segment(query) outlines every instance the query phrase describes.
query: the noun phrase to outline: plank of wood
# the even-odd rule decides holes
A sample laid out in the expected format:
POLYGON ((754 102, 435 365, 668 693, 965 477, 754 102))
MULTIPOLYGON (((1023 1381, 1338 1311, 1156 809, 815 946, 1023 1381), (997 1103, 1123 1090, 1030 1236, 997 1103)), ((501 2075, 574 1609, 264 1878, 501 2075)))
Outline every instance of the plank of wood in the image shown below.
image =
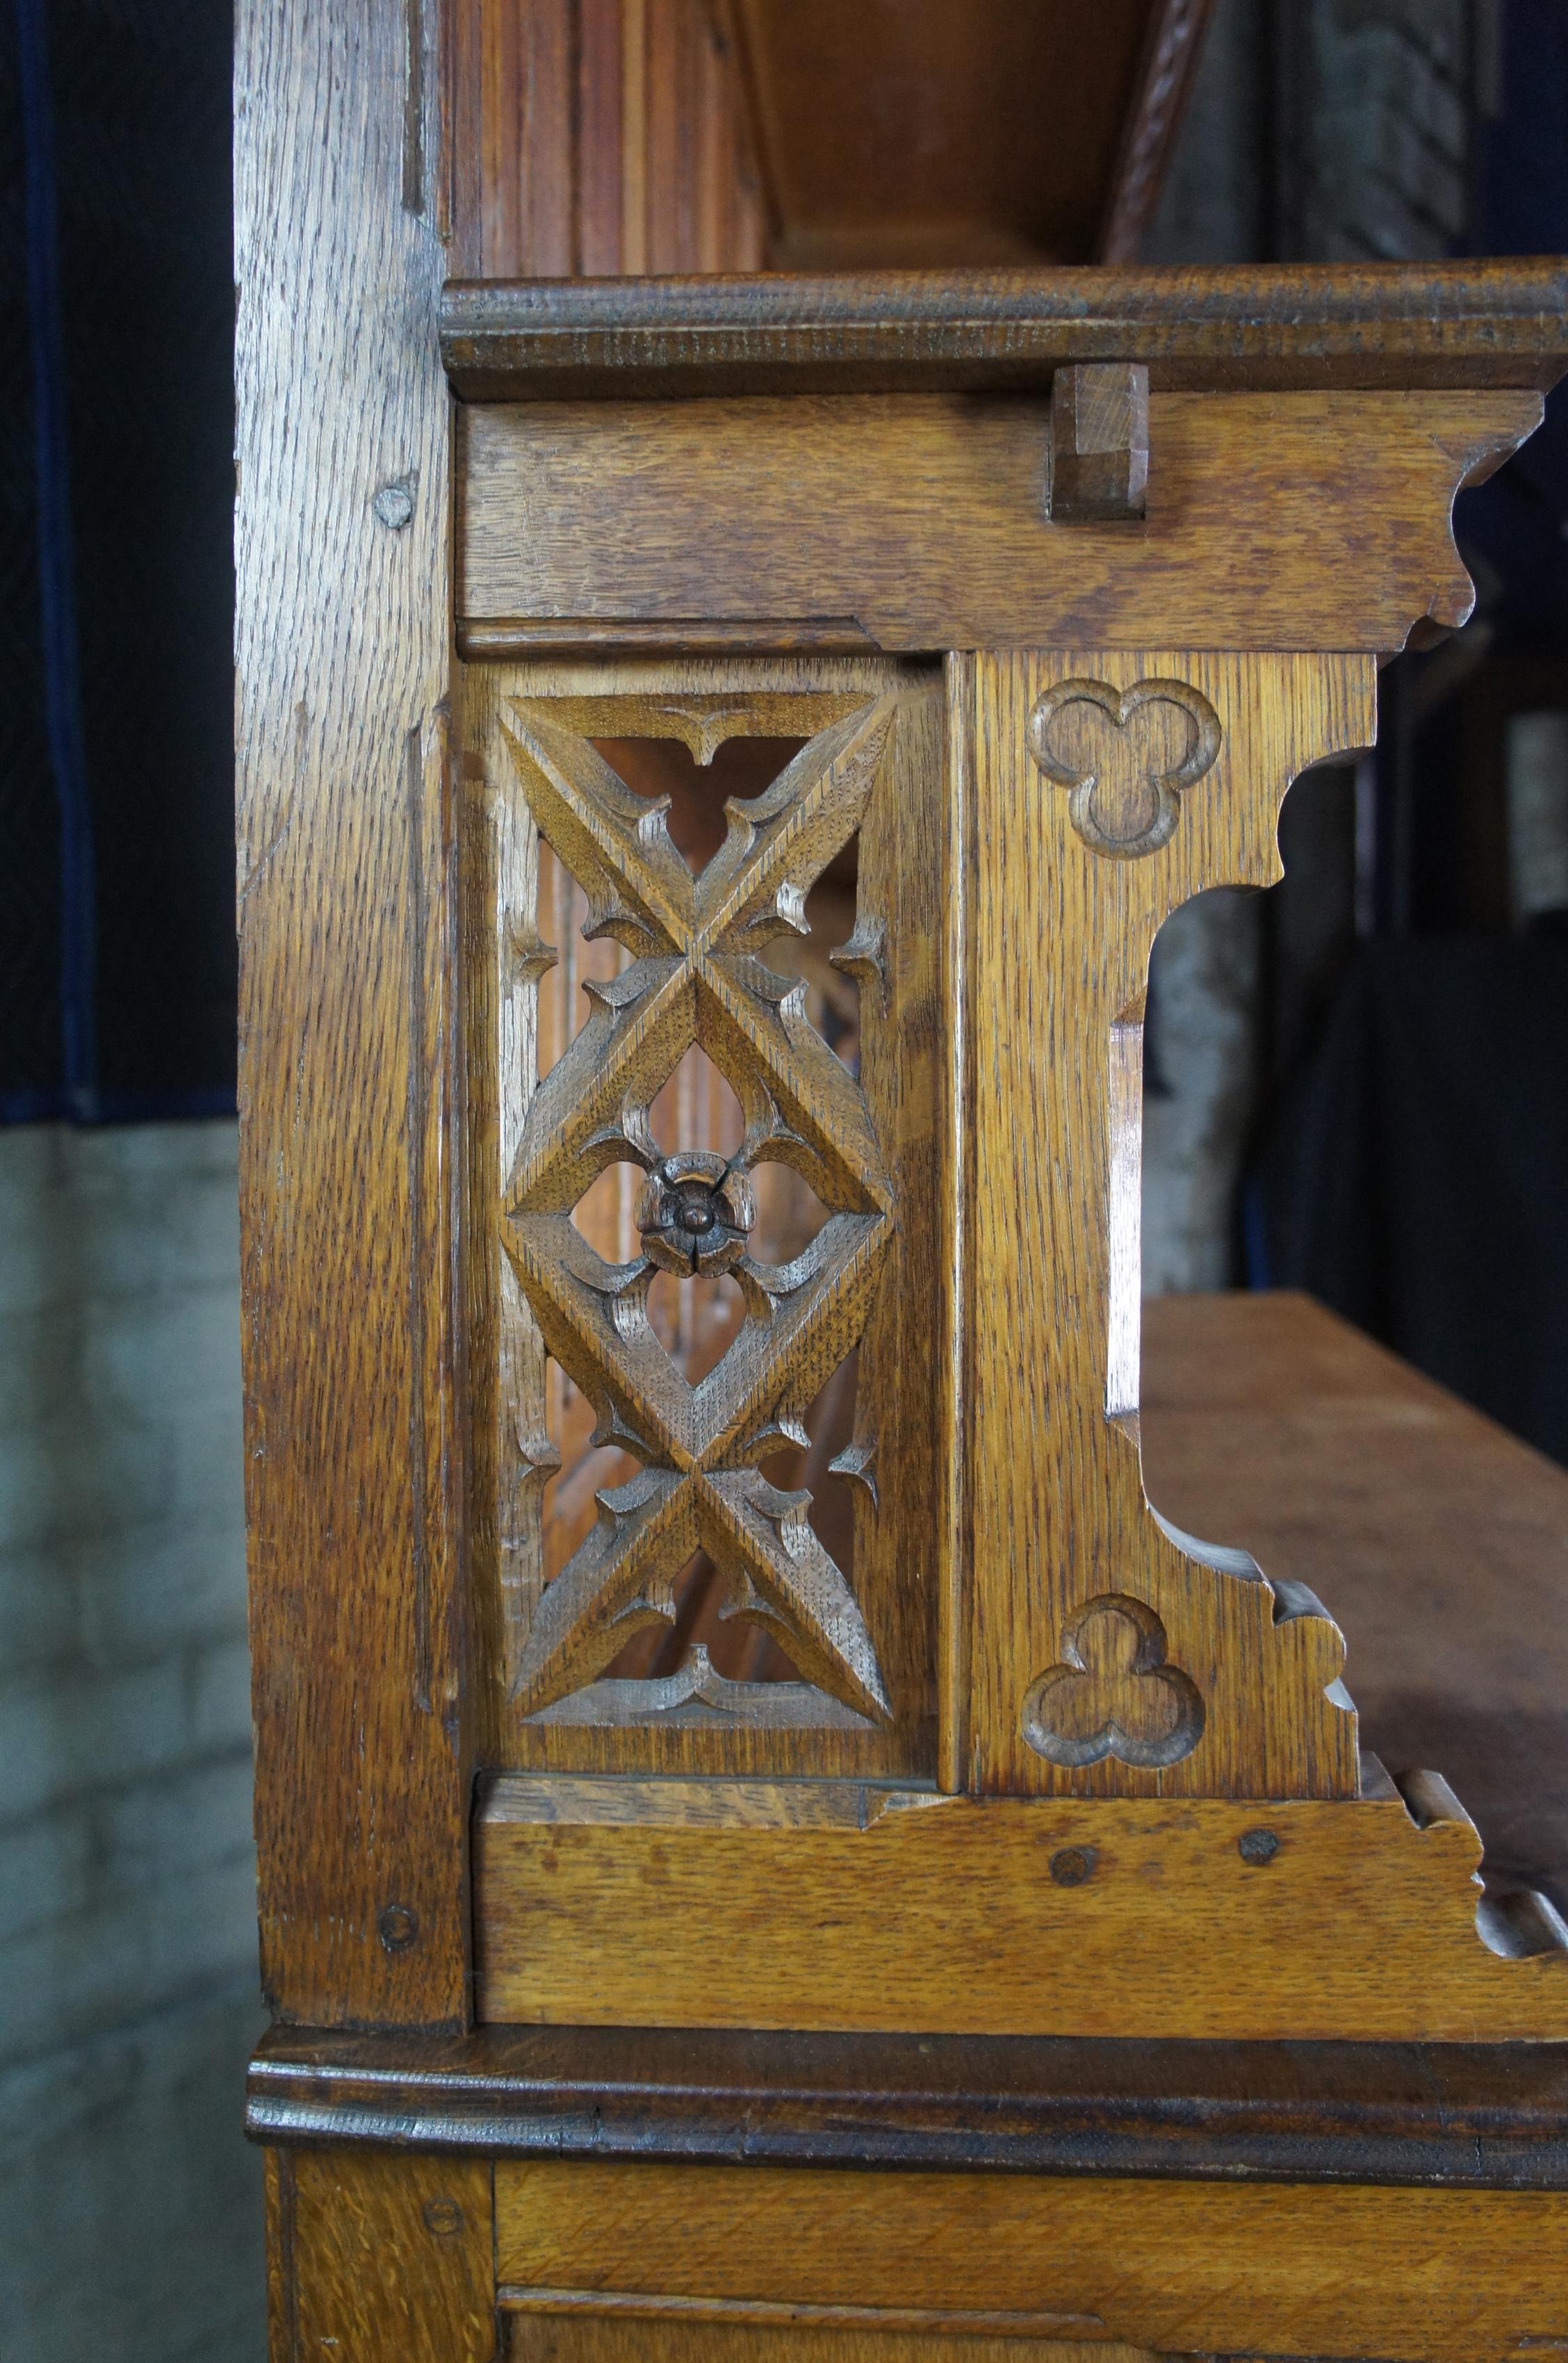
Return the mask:
POLYGON ((416 2353, 447 2363, 491 2363, 496 2341, 491 2172, 486 2160, 326 2149, 268 2153, 270 2332, 272 2363, 304 2363, 304 2357, 330 2355, 336 2363, 385 2363, 392 2356, 416 2353))
POLYGON ((1561 2198, 1538 2194, 1176 2184, 1031 2177, 507 2161, 496 2167, 497 2269, 502 2306, 518 2291, 582 2291, 581 2304, 678 2319, 696 2298, 745 2321, 748 2308, 854 2307, 968 2313, 975 2331, 1055 2327, 1168 2351, 1389 2357, 1393 2363, 1502 2363, 1523 2347, 1568 2338, 1568 2257, 1561 2198))
POLYGON ((459 641, 469 654, 624 647, 651 638, 675 647, 821 646, 911 651, 1018 646, 1395 650, 1413 629, 1462 624, 1474 599, 1449 524, 1455 489, 1492 468, 1540 423, 1540 400, 1526 391, 1401 393, 1166 394, 1150 399, 1147 510, 1143 524, 1055 524, 1044 513, 1050 407, 1038 400, 929 395, 662 402, 535 402, 466 408, 460 435, 459 641))
POLYGON ((237 693, 243 1342, 263 1979, 278 2011, 309 2022, 462 2023, 467 2002, 464 1840, 468 1797, 458 1539, 463 1458, 450 1285, 453 1035, 446 763, 449 571, 447 396, 434 353, 435 306, 443 258, 435 74, 425 127, 408 115, 409 17, 402 0, 369 0, 359 10, 240 8, 236 67, 238 468, 237 693))
POLYGON ((763 263, 765 222, 756 201, 757 172, 748 105, 738 56, 704 0, 453 0, 456 185, 454 253, 460 267, 489 282, 532 275, 754 271, 763 263))
POLYGON ((1044 391, 1056 365, 1100 361, 1147 363, 1154 391, 1496 386, 1548 390, 1568 365, 1568 269, 1560 259, 1475 262, 1113 270, 941 270, 690 278, 650 287, 637 281, 451 281, 442 297, 442 353, 458 394, 470 401, 741 394, 1044 391))
MULTIPOLYGON (((810 2309, 784 2308, 786 2324, 695 2318, 650 2319, 646 2313, 623 2316, 602 2310, 576 2314, 553 2305, 505 2313, 504 2352, 511 2363, 1019 2363, 1023 2351, 1015 2338, 945 2335, 929 2328, 911 2331, 822 2324, 810 2309)), ((1159 2363, 1154 2356, 1120 2342, 1082 2343, 1052 2339, 1048 2363, 1159 2363)))
POLYGON ((1336 1682, 1342 1644, 1315 1601, 1275 1596, 1253 1565, 1158 1524, 1145 1509, 1129 1416, 1136 1408, 1138 1034, 1150 946, 1166 915, 1200 889, 1225 882, 1264 885, 1279 874, 1275 822, 1288 781, 1309 763, 1372 738, 1374 680, 1368 659, 1099 653, 955 660, 955 698, 973 699, 973 807, 960 864, 968 876, 967 1101, 960 1114, 971 1170, 957 1286, 964 1327, 964 1412, 950 1446, 966 1505, 961 1581, 969 1622, 967 1696, 952 1702, 966 1787, 1011 1792, 1318 1797, 1355 1793, 1354 1718, 1336 1682))
POLYGON ((457 2037, 274 2029, 250 2065, 247 2127, 267 2144, 367 2142, 501 2155, 901 2168, 1568 2191, 1568 2044, 1170 2043, 1113 2038, 1030 2038, 497 2026, 457 2037))
POLYGON ((1543 1887, 1568 1911, 1568 1474, 1305 1296, 1279 1294, 1163 1297, 1143 1306, 1143 1468, 1152 1500, 1176 1524, 1222 1534, 1255 1552, 1271 1573, 1311 1585, 1347 1634, 1346 1681, 1359 1707, 1364 1741, 1396 1769, 1431 1763, 1452 1783, 1485 1837, 1488 1880, 1543 1887))
POLYGON ((1449 1798, 1418 1825, 1390 1785, 1354 1802, 943 1797, 929 1790, 845 1781, 734 1782, 519 1775, 497 1780, 479 1809, 474 1853, 480 2017, 493 2022, 1245 2039, 1538 2040, 1568 2036, 1568 1951, 1556 1945, 1525 1958, 1503 1958, 1478 1933, 1477 1833, 1449 1798))

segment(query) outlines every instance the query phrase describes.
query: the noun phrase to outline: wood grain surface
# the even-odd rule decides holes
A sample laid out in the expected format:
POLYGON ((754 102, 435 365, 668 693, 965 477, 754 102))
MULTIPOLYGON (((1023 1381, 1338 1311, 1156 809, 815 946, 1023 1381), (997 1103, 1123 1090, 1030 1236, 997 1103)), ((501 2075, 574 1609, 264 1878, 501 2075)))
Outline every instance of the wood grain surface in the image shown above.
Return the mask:
POLYGON ((738 272, 761 268, 767 225, 742 67, 722 8, 693 0, 450 0, 455 160, 454 264, 483 280, 543 275, 738 272))
POLYGON ((1135 232, 1157 196, 1165 139, 1178 117, 1205 9, 1174 0, 1100 0, 1090 23, 1071 8, 1043 8, 1015 0, 902 0, 899 8, 845 9, 837 0, 740 0, 736 8, 776 224, 772 260, 786 268, 1093 260, 1114 224, 1117 261, 1129 261, 1135 232))
POLYGON ((341 2148, 268 2153, 271 2363, 309 2363, 329 2355, 335 2363, 391 2363, 393 2357, 429 2357, 433 2363, 491 2363, 496 2351, 491 2171, 479 2159, 403 2156, 341 2148))
POLYGON ((1166 1297, 1145 1304, 1142 1431, 1145 1480, 1154 1503, 1178 1524, 1222 1533, 1256 1553, 1273 1574, 1307 1582, 1322 1596, 1347 1636, 1346 1681, 1359 1706, 1363 1740, 1394 1768, 1432 1764, 1448 1778, 1483 1832, 1488 1880, 1543 1887, 1568 1911, 1568 1474, 1305 1296, 1269 1294, 1166 1297))
POLYGON ((1480 2040, 1568 2038, 1568 1950, 1553 1946, 1527 1958, 1502 1958, 1478 1933, 1478 1835, 1452 1799, 1412 1799, 1424 1825, 1375 1771, 1375 1792, 1358 1801, 1254 1803, 1122 1798, 969 1799, 868 1783, 505 1777, 488 1792, 474 1832, 479 2014, 489 2022, 1253 2039, 1480 2040))
POLYGON ((1462 624, 1474 600, 1449 525, 1454 491, 1495 467, 1540 422, 1540 399, 1527 391, 1156 394, 1151 398, 1144 522, 1064 525, 1044 515, 1051 409, 1044 400, 930 395, 659 402, 534 402, 466 407, 461 414, 458 637, 469 653, 615 644, 657 633, 668 646, 793 647, 921 651, 1021 646, 1396 650, 1413 629, 1462 624))
MULTIPOLYGON (((1015 2338, 944 2335, 939 2332, 820 2326, 791 2308, 787 2326, 693 2318, 651 2319, 645 2313, 624 2317, 602 2311, 590 2314, 530 2309, 505 2313, 503 2352, 510 2363, 1018 2363, 1024 2351, 1015 2338)), ((1047 2363, 1158 2363, 1154 2356, 1119 2342, 1083 2343, 1052 2339, 1047 2363)))
POLYGON ((795 393, 1046 391, 1056 365, 1098 361, 1147 363, 1155 391, 1491 386, 1549 389, 1568 365, 1568 265, 1552 259, 1408 264, 1376 263, 1131 270, 944 270, 689 278, 651 287, 633 280, 449 283, 442 298, 442 352, 457 391, 467 400, 795 393))
POLYGON ((242 1305, 263 1981, 279 2012, 307 2022, 461 2023, 466 2008, 465 1828, 468 1786, 459 1543, 462 1433, 453 1372, 451 915, 446 774, 449 572, 448 401, 434 350, 435 300, 442 268, 439 147, 407 106, 409 19, 401 0, 356 0, 356 6, 282 13, 267 4, 240 8, 236 74, 238 465, 237 681, 242 1305))
POLYGON ((456 2037, 274 2029, 250 2066, 247 2124, 262 2142, 428 2146, 495 2155, 965 2169, 968 2170, 1568 2191, 1568 2045, 1559 2043, 1157 2042, 1124 2037, 1032 2038, 626 2028, 493 2026, 456 2037))
POLYGON ((1070 2341, 1075 2329, 1166 2352, 1395 2357, 1395 2363, 1492 2363, 1568 2338, 1568 2253, 1562 2241, 1563 2201, 1547 2195, 1239 2186, 790 2169, 502 2162, 496 2169, 497 2269, 505 2305, 513 2289, 613 2294, 657 2319, 668 2300, 717 2300, 712 2310, 828 2305, 969 2313, 974 2329, 1055 2327, 1070 2341))
POLYGON ((973 708, 973 807, 960 857, 968 879, 966 1102, 958 1114, 970 1162, 957 1287, 964 1326, 964 1417, 954 1426, 955 1481, 967 1503, 956 1582, 966 1597, 968 1683, 952 1715, 966 1722, 965 1785, 993 1792, 1306 1797, 1355 1793, 1355 1718, 1339 1692, 1340 1636, 1310 1599, 1275 1595, 1254 1569, 1160 1525, 1143 1505, 1136 1442, 1125 1421, 1136 1407, 1138 1063, 1123 1054, 1141 1020, 1150 945, 1165 915, 1199 889, 1224 882, 1265 884, 1279 875, 1275 819, 1288 780, 1314 760, 1369 742, 1375 727, 1370 660, 1095 652, 955 660, 955 704, 973 708), (1148 1750, 1112 1739, 1098 1757, 1050 1752, 1041 1729, 1061 1707, 1087 1714, 1097 1698, 1100 1724, 1141 1707, 1153 1736, 1148 1750), (1188 786, 1160 786, 1190 768, 1195 728, 1214 759, 1188 786), (1187 1746, 1158 1753, 1160 1716, 1187 1723, 1187 1746))

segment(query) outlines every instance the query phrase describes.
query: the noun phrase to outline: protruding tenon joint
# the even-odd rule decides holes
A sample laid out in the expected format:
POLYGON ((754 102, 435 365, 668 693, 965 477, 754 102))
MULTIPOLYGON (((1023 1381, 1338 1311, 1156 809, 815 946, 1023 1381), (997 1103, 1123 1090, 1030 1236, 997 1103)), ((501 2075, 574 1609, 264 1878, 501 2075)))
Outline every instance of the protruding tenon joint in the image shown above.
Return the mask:
POLYGON ((1144 516, 1149 449, 1147 367, 1134 362, 1064 365, 1054 372, 1051 450, 1045 508, 1052 521, 1062 523, 1133 521, 1144 516))

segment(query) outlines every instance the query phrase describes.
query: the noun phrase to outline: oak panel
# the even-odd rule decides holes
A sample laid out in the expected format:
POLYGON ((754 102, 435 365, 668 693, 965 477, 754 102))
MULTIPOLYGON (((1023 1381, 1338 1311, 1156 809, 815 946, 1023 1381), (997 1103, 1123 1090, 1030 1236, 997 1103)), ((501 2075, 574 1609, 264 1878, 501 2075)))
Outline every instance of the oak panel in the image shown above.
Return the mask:
POLYGON ((1050 406, 1035 399, 913 396, 469 405, 462 414, 458 606, 460 644, 490 653, 661 635, 673 647, 729 631, 734 647, 823 646, 910 651, 1019 646, 1396 650, 1415 626, 1462 624, 1474 597, 1452 540, 1449 515, 1457 486, 1503 459, 1540 421, 1539 397, 1520 392, 1166 394, 1151 397, 1146 515, 1143 524, 1053 524, 1043 514, 1050 406))
POLYGON ((491 2363, 496 2342, 491 2174, 484 2160, 379 2154, 342 2148, 268 2153, 270 2329, 272 2363, 296 2363, 329 2354, 336 2363, 389 2363, 393 2357, 428 2357, 441 2363, 491 2363))
POLYGON ((474 1831, 480 2017, 570 2025, 755 2027, 1210 2039, 1495 2040, 1568 2037, 1568 1957, 1544 1923, 1530 1958, 1505 1958, 1481 1939, 1477 1833, 1441 1786, 1412 1792, 1420 1824, 1375 1767, 1360 1801, 1264 1803, 1075 1798, 973 1799, 871 1782, 513 1777, 494 1784, 474 1831))
POLYGON ((1161 2351, 1389 2357, 1396 2363, 1496 2363, 1524 2344, 1568 2337, 1568 2249, 1563 2200, 1539 2194, 1145 2183, 1137 2181, 732 2168, 502 2163, 496 2169, 497 2269, 502 2290, 616 2291, 657 2316, 659 2298, 900 2308, 971 2309, 977 2331, 1055 2314, 1062 2335, 1086 2331, 1161 2351))
MULTIPOLYGON (((945 2334, 935 2330, 889 2330, 823 2325, 799 2309, 790 2309, 788 2326, 703 2318, 686 2313, 669 2318, 543 2310, 506 2312, 503 2352, 510 2363, 1026 2363, 1032 2348, 1017 2339, 945 2334)), ((1053 2339, 1040 2353, 1040 2363, 1158 2363, 1154 2356, 1119 2342, 1096 2341, 1093 2345, 1053 2339)))
MULTIPOLYGON (((467 898, 469 1379, 475 1411, 473 1558, 485 1636, 483 1673, 492 1762, 629 1769, 929 1770, 933 1730, 934 1491, 943 1474, 934 1442, 934 1333, 941 1308, 935 1168, 942 976, 937 940, 943 893, 944 712, 934 668, 699 662, 678 665, 472 669, 467 683, 467 898), (524 1292, 509 1216, 543 1046, 536 892, 542 854, 526 782, 533 761, 517 734, 542 730, 562 760, 592 773, 591 739, 679 738, 704 762, 717 742, 745 734, 802 738, 873 714, 878 691, 892 698, 884 749, 859 826, 855 936, 834 960, 858 982, 858 1076, 893 1211, 858 1358, 852 1589, 868 1621, 891 1712, 879 1723, 813 1713, 801 1684, 724 1697, 695 1718, 643 1700, 580 1689, 569 1714, 520 1690, 517 1667, 556 1572, 540 1497, 557 1449, 546 1433, 545 1339, 524 1292)), ((819 1064, 820 1104, 802 1104, 792 1122, 810 1139, 861 1094, 835 1063, 819 1064)), ((649 1037, 635 1052, 642 1088, 657 1085, 675 1045, 649 1037)), ((671 1418, 679 1415, 685 1389, 662 1364, 647 1379, 671 1418)), ((592 1240, 611 1261, 640 1254, 635 1226, 592 1240)), ((559 915, 539 917, 568 961, 574 956, 559 915)), ((675 1108, 659 1120, 663 1149, 694 1145, 663 1127, 684 1121, 675 1108)), ((752 1167, 756 1187, 784 1170, 762 1161, 752 1167)), ((819 1174, 815 1187, 828 1199, 838 1186, 819 1174)), ((593 1392, 593 1370, 573 1371, 593 1392)))

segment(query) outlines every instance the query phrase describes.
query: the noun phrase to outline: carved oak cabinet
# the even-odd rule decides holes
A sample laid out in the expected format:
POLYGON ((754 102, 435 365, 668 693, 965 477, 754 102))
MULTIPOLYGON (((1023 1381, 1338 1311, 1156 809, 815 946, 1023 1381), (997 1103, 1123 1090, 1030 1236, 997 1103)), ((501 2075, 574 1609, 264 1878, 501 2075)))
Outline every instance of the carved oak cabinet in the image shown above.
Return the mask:
POLYGON ((1140 1480, 1138 1236, 1142 1006, 1151 940, 1167 914, 1206 886, 1275 878, 1278 804, 1297 773, 1373 739, 1378 657, 1466 617, 1451 503, 1528 437, 1568 352, 1562 268, 498 280, 465 206, 465 83, 427 19, 361 5, 241 10, 240 804, 246 1336, 264 1978, 277 2020, 254 2065, 250 2127, 268 2147, 274 2357, 753 2363, 1221 2354, 1481 2363, 1567 2347, 1568 1931, 1542 1897, 1480 1890, 1476 1833, 1441 1778, 1364 1755, 1333 1604, 1155 1514, 1140 1480))

